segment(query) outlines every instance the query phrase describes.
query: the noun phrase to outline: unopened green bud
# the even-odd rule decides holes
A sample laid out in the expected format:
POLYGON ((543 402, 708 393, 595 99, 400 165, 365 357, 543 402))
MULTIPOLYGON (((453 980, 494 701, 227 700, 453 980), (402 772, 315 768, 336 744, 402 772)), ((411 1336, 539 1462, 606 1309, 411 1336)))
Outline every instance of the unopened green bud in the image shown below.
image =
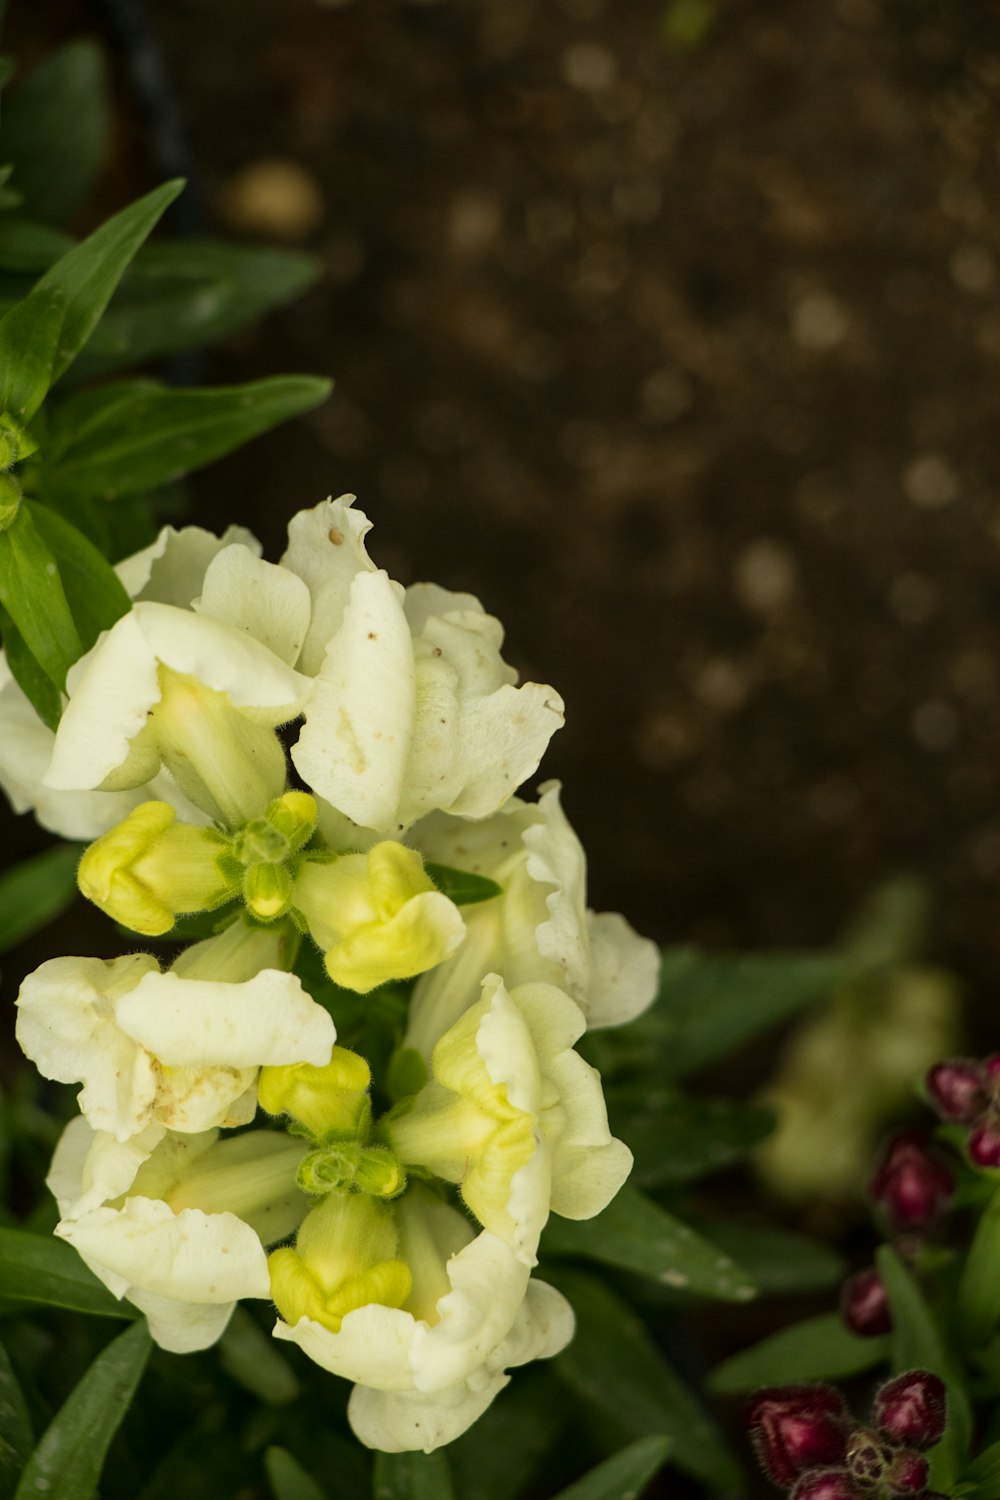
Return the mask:
POLYGON ((35 453, 38 448, 38 443, 7 411, 0 413, 0 470, 6 470, 15 463, 35 453))
POLYGON ((113 919, 146 936, 158 936, 170 931, 179 915, 215 909, 239 893, 227 838, 212 829, 177 823, 175 810, 166 803, 153 801, 141 804, 121 823, 91 844, 82 857, 77 878, 83 894, 113 919))
POLYGON ((359 1139, 349 1138, 339 1142, 330 1142, 303 1157, 297 1169, 297 1182, 302 1190, 311 1195, 320 1195, 337 1190, 349 1190, 354 1183, 362 1155, 362 1147, 359 1139))
POLYGON ((291 875, 283 864, 258 863, 249 867, 245 872, 243 880, 243 894, 245 902, 254 916, 263 921, 269 921, 284 915, 290 907, 293 883, 291 875))
POLYGON ((403 1192, 407 1182, 407 1175, 403 1167, 387 1147, 374 1145, 363 1150, 355 1178, 355 1185, 358 1190, 383 1199, 391 1199, 403 1192))

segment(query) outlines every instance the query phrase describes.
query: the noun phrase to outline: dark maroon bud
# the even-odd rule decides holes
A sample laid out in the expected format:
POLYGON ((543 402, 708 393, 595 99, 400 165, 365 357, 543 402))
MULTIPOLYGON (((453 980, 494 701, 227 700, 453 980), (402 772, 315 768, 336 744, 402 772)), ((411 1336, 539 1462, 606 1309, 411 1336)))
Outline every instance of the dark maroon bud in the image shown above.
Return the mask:
POLYGON ((984 1072, 987 1079, 990 1084, 995 1084, 1000 1078, 1000 1054, 993 1054, 985 1059, 983 1065, 984 1072))
POLYGON ((981 1168, 995 1168, 1000 1166, 1000 1130, 992 1119, 988 1120, 973 1128, 968 1138, 968 1154, 973 1163, 981 1168))
POLYGON ((884 1476, 885 1482, 894 1493, 909 1496, 921 1495, 926 1488, 930 1470, 928 1462, 919 1452, 904 1449, 895 1454, 884 1476))
POLYGON ((945 1431, 946 1419, 946 1393, 944 1384, 939 1377, 929 1372, 917 1370, 905 1373, 884 1385, 877 1393, 873 1408, 873 1422, 883 1436, 905 1447, 923 1450, 931 1447, 939 1441, 945 1431))
POLYGON ((849 1329, 862 1337, 880 1336, 892 1330, 892 1320, 889 1304, 884 1285, 877 1270, 870 1268, 856 1273, 844 1283, 841 1294, 840 1306, 842 1318, 849 1329))
POLYGON ((884 1446, 876 1433, 866 1429, 857 1429, 851 1436, 848 1442, 846 1459, 849 1472, 865 1489, 877 1486, 880 1482, 888 1462, 888 1456, 884 1446))
POLYGON ((934 1108, 943 1120, 961 1123, 971 1123, 984 1111, 988 1103, 984 1065, 970 1059, 956 1059, 935 1065, 927 1075, 927 1088, 934 1108))
POLYGON ((790 1488, 805 1470, 835 1466, 845 1458, 848 1415, 842 1396, 834 1387, 820 1384, 768 1387, 754 1394, 747 1403, 747 1424, 757 1457, 768 1477, 780 1487, 790 1488))
POLYGON ((928 1150, 924 1137, 915 1132, 906 1132, 893 1137, 884 1151, 869 1187, 873 1198, 896 1230, 928 1229, 941 1215, 953 1195, 955 1184, 952 1175, 940 1160, 928 1150))
POLYGON ((845 1469, 835 1468, 815 1468, 807 1471, 801 1475, 792 1492, 791 1500, 862 1500, 864 1492, 845 1469))

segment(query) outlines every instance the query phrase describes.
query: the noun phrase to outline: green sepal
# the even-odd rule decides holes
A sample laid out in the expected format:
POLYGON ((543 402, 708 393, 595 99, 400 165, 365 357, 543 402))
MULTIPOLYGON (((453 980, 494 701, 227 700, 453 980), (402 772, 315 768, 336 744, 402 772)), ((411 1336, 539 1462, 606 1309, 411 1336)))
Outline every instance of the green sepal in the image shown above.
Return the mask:
POLYGON ((458 906, 475 904, 494 898, 502 893, 502 887, 492 879, 448 866, 429 862, 424 865, 426 873, 438 889, 458 906))

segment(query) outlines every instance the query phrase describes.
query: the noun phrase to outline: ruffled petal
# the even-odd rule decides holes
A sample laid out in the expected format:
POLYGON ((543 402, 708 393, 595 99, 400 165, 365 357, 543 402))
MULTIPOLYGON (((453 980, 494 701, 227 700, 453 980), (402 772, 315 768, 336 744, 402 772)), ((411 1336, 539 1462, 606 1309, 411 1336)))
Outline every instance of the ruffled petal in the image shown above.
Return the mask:
POLYGON ((257 640, 290 666, 294 666, 301 652, 310 621, 311 603, 308 588, 296 574, 282 567, 265 562, 244 546, 230 546, 219 552, 207 568, 200 598, 194 601, 193 608, 198 613, 221 621, 257 640))
POLYGON ((182 1354, 199 1351, 214 1345, 223 1334, 235 1309, 235 1302, 219 1305, 191 1303, 160 1295, 132 1286, 128 1292, 128 1300, 146 1316, 151 1336, 158 1346, 170 1352, 182 1354))
POLYGON ((198 526, 189 526, 178 530, 171 526, 162 528, 156 540, 146 548, 116 564, 116 571, 130 597, 188 608, 200 592, 206 571, 213 558, 223 549, 237 543, 259 555, 260 544, 249 531, 235 524, 218 537, 198 526))
POLYGON ((310 510, 301 511, 291 520, 288 530, 288 547, 280 563, 304 581, 311 597, 311 619, 299 662, 300 670, 313 677, 320 673, 328 645, 340 629, 349 598, 353 580, 359 572, 372 572, 376 570, 365 550, 364 539, 372 525, 363 512, 352 509, 354 495, 345 495, 336 500, 328 500, 310 510))
POLYGON ((592 913, 588 914, 592 973, 588 990, 588 1026, 595 1029, 626 1024, 644 1012, 654 1001, 658 992, 661 964, 660 951, 655 943, 640 936, 620 913, 592 913))

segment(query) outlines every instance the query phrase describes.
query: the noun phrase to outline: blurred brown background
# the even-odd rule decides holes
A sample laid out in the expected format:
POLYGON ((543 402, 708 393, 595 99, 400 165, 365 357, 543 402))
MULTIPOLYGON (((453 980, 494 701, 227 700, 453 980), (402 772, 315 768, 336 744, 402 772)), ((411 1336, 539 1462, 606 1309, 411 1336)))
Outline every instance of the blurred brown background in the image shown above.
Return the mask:
MULTIPOLYGON (((910 0, 354 0, 145 0, 190 136, 212 229, 311 248, 325 263, 324 279, 302 302, 209 359, 202 378, 221 382, 295 370, 333 374, 338 388, 329 406, 197 477, 195 518, 212 527, 240 519, 277 555, 289 513, 350 489, 377 525, 370 550, 394 575, 473 590, 507 625, 509 659, 564 692, 569 716, 542 769, 565 780, 567 806, 591 853, 593 904, 624 908, 638 926, 664 940, 753 947, 829 940, 878 878, 904 866, 928 879, 937 901, 937 947, 987 999, 1000 973, 1000 652, 1000 24, 993 4, 910 0)), ((34 12, 13 0, 9 47, 27 62, 70 34, 108 34, 106 13, 79 0, 53 0, 34 12)), ((150 183, 141 123, 122 75, 120 143, 101 206, 115 207, 150 183)))

